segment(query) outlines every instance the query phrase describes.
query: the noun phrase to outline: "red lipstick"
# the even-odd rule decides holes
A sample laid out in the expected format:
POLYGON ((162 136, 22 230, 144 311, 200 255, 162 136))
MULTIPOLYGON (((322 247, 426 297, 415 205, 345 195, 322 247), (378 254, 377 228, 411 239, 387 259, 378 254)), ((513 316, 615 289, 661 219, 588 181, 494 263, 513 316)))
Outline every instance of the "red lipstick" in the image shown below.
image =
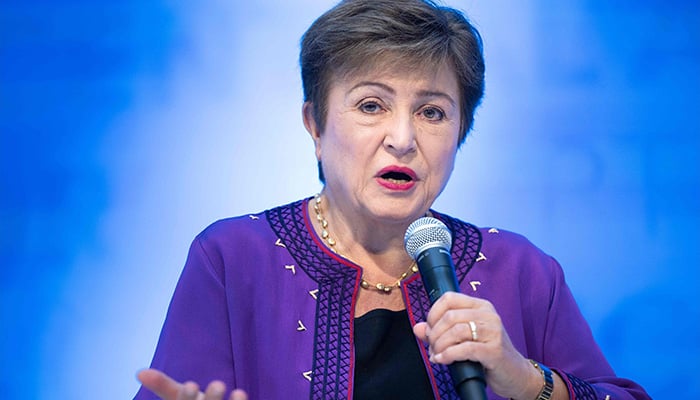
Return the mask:
POLYGON ((417 174, 411 169, 406 167, 394 166, 389 166, 380 170, 375 176, 376 181, 382 186, 390 190, 403 191, 410 190, 415 184, 417 180, 417 174))

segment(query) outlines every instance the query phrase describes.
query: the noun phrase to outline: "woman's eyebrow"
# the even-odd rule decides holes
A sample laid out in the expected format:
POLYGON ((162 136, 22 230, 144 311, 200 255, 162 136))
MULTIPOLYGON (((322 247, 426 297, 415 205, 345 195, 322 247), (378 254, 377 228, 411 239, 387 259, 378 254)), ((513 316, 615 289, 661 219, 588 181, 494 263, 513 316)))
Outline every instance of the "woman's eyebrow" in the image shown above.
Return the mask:
POLYGON ((444 92, 440 91, 424 90, 419 90, 418 93, 419 97, 438 97, 446 99, 452 106, 456 106, 456 101, 448 94, 444 92))
MULTIPOLYGON (((456 106, 456 101, 448 94, 444 92, 440 91, 428 90, 419 90, 417 93, 419 97, 438 97, 446 99, 452 106, 456 106)), ((363 81, 358 83, 351 87, 348 93, 350 93, 359 88, 367 86, 375 86, 380 88, 394 95, 396 92, 393 88, 385 84, 380 82, 370 81, 363 81)))
POLYGON ((352 86, 348 92, 351 92, 359 88, 366 86, 376 86, 393 94, 395 94, 396 93, 394 89, 387 85, 383 83, 374 81, 362 81, 352 86))

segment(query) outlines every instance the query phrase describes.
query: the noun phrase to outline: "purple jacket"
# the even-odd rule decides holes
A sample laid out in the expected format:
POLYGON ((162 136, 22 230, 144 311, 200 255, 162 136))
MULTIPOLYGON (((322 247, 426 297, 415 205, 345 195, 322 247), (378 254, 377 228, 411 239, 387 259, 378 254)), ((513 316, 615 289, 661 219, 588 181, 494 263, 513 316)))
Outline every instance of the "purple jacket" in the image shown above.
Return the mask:
MULTIPOLYGON (((193 380, 203 387, 216 378, 248 392, 250 399, 352 399, 354 362, 353 339, 354 306, 361 279, 361 267, 327 250, 311 226, 305 199, 261 213, 218 221, 203 231, 192 244, 188 258, 172 299, 152 364, 178 381, 193 380)), ((433 212, 453 233, 452 255, 462 292, 493 302, 514 345, 522 354, 555 369, 566 382, 572 399, 648 399, 648 395, 635 383, 616 376, 599 349, 566 284, 560 264, 519 235, 495 229, 480 229, 446 215, 433 212)), ((401 289, 412 324, 425 320, 430 304, 418 273, 402 282, 401 289)), ((447 367, 428 363, 426 345, 419 343, 436 398, 457 399, 447 367)), ((141 388, 135 398, 139 400, 156 398, 148 389, 141 388)), ((487 388, 489 399, 501 399, 487 388)))

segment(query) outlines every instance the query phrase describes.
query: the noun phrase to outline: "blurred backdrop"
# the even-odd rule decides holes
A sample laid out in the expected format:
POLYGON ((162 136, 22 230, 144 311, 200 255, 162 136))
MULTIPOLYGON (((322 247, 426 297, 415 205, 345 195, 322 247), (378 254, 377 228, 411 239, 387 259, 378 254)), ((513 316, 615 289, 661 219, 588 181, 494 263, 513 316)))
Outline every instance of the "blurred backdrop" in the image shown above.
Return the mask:
MULTIPOLYGON (((300 122, 301 89, 297 59, 299 38, 309 24, 334 2, 316 0, 248 2, 213 0, 193 2, 166 1, 4 0, 0 3, 0 364, 0 394, 9 399, 129 399, 138 388, 134 372, 149 364, 171 295, 192 238, 215 219, 264 209, 318 192, 312 143, 300 122)), ((484 36, 488 87, 472 134, 460 152, 453 178, 435 208, 476 224, 521 232, 562 263, 575 296, 617 374, 639 381, 657 399, 700 398, 700 383, 694 370, 700 362, 700 308, 698 304, 700 249, 700 2, 676 0, 454 1, 449 4, 465 10, 484 36)))

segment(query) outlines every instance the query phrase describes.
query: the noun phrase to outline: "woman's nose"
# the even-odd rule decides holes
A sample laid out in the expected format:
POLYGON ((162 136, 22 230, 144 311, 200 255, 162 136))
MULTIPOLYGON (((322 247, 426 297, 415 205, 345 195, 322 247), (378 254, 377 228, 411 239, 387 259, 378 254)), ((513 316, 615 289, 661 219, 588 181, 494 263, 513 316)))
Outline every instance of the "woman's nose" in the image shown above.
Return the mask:
POLYGON ((386 129, 384 140, 384 146, 393 154, 399 157, 414 152, 416 149, 416 127, 411 115, 396 115, 386 129))

